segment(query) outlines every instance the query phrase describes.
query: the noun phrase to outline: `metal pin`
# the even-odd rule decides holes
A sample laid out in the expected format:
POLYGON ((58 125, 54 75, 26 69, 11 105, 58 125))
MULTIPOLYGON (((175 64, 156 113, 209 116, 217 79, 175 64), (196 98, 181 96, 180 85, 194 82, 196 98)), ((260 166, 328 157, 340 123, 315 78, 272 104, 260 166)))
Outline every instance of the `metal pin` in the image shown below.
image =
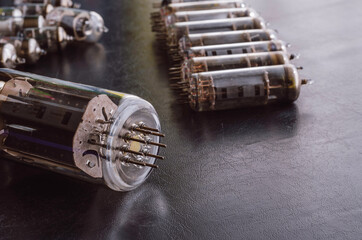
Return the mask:
POLYGON ((313 84, 313 80, 309 79, 302 79, 301 82, 302 85, 309 85, 313 84))
POLYGON ((128 140, 142 143, 147 144, 153 145, 166 148, 167 146, 167 145, 159 143, 157 143, 153 142, 140 139, 132 138, 133 137, 124 136, 126 137, 122 137, 127 140, 128 140))
POLYGON ((169 48, 169 52, 174 53, 178 53, 179 51, 179 49, 177 48, 169 48))
POLYGON ((142 156, 146 156, 153 157, 159 159, 164 160, 164 157, 162 156, 152 154, 148 153, 138 152, 128 149, 127 149, 123 147, 120 148, 121 151, 133 154, 142 156))
POLYGON ((180 74, 181 73, 180 69, 179 71, 171 71, 168 73, 172 75, 176 74, 180 74))
POLYGON ((181 85, 185 84, 188 84, 188 82, 186 81, 179 81, 181 82, 177 82, 177 84, 181 85))
POLYGON ((297 59, 301 58, 300 57, 300 54, 291 54, 290 56, 290 60, 297 59))
POLYGON ((305 68, 301 67, 297 67, 296 69, 299 70, 303 70, 305 68))
POLYGON ((130 159, 132 158, 122 157, 124 158, 120 159, 120 161, 124 161, 123 162, 135 164, 135 165, 146 166, 154 168, 158 168, 158 166, 156 165, 147 163, 134 160, 130 159))
POLYGON ((133 130, 139 132, 152 135, 163 137, 165 137, 165 135, 161 133, 150 131, 139 128, 135 127, 137 128, 133 128, 133 130))
POLYGON ((153 157, 157 159, 163 160, 166 158, 162 156, 161 156, 148 153, 145 153, 146 156, 153 157))
POLYGON ((140 128, 151 131, 158 132, 159 132, 159 130, 154 128, 147 127, 145 123, 141 122, 138 124, 140 128))
POLYGON ((169 71, 177 71, 175 70, 180 71, 181 69, 181 67, 173 67, 169 68, 169 71))

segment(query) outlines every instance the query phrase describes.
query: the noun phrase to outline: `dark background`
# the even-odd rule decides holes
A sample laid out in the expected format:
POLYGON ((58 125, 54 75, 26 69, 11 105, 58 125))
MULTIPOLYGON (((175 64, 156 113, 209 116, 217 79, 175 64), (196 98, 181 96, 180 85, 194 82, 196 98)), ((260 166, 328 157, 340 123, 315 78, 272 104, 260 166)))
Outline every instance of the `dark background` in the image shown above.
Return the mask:
POLYGON ((163 54, 157 50, 154 36, 150 31, 149 15, 152 10, 150 0, 126 0, 102 1, 81 1, 83 8, 95 10, 101 14, 110 30, 98 44, 71 46, 61 53, 45 56, 36 65, 20 68, 25 71, 130 93, 143 97, 154 105, 159 114, 169 148, 161 152, 167 158, 142 186, 134 191, 126 193, 113 192, 105 187, 67 178, 53 173, 4 160, 0 161, 0 239, 361 239, 362 233, 362 81, 361 77, 362 39, 362 2, 358 0, 248 0, 280 34, 280 38, 293 44, 292 51, 303 56, 295 64, 304 66, 303 77, 312 78, 316 84, 304 87, 298 101, 292 105, 195 114, 186 106, 175 104, 176 97, 168 87, 167 63, 163 54))

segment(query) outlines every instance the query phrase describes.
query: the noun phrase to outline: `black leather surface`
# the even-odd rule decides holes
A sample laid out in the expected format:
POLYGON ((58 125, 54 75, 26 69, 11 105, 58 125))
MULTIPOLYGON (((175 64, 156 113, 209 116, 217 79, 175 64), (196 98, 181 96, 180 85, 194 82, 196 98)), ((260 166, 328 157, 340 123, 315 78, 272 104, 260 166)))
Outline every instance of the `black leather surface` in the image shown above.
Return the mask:
POLYGON ((149 16, 152 4, 147 0, 126 0, 102 1, 81 1, 83 8, 94 9, 104 16, 110 31, 99 44, 68 47, 62 54, 45 56, 37 65, 21 68, 26 71, 126 92, 138 95, 153 103, 159 114, 168 146, 167 150, 162 152, 167 158, 140 189, 127 193, 112 192, 105 187, 67 178, 53 173, 4 160, 0 161, 0 239, 362 239, 362 103, 361 99, 362 19, 362 2, 358 0, 343 1, 339 0, 248 0, 274 28, 279 30, 281 39, 293 44, 292 51, 303 55, 297 64, 304 66, 303 77, 315 79, 315 84, 304 88, 300 98, 294 105, 205 113, 193 113, 188 107, 175 104, 176 97, 168 87, 166 59, 155 47, 155 37, 150 31, 149 16))

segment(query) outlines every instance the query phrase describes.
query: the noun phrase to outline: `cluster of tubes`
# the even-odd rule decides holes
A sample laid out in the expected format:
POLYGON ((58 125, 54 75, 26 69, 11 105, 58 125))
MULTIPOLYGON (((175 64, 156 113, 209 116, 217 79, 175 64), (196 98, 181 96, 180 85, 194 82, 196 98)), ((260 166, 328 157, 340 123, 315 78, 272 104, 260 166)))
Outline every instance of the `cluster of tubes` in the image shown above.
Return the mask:
POLYGON ((69 42, 77 41, 78 42, 97 42, 104 32, 108 31, 104 24, 103 18, 97 12, 79 9, 80 5, 72 2, 72 0, 14 0, 14 6, 6 6, 0 7, 0 65, 9 68, 15 68, 17 65, 26 63, 31 64, 36 63, 42 55, 51 52, 61 51, 69 42))
POLYGON ((207 1, 167 0, 153 6, 160 9, 151 14, 152 29, 156 34, 157 39, 161 47, 166 49, 170 60, 170 77, 172 88, 176 90, 181 97, 180 102, 189 104, 194 111, 211 111, 265 105, 273 103, 294 102, 299 97, 301 86, 310 83, 310 80, 301 79, 298 71, 303 68, 294 66, 291 62, 297 55, 287 53, 289 45, 279 39, 275 31, 268 28, 268 24, 264 20, 255 10, 249 7, 241 0, 221 0, 207 1))

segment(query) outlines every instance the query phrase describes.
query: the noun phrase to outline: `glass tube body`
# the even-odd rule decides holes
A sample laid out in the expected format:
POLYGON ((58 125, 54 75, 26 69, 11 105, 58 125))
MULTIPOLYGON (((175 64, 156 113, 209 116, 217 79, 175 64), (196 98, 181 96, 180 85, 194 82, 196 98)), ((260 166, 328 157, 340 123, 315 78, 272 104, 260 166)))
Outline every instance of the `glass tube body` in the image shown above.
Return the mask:
POLYGON ((181 77, 183 81, 189 83, 191 78, 193 74, 203 72, 210 72, 222 70, 236 69, 245 68, 266 66, 281 65, 288 64, 290 57, 284 52, 263 52, 259 53, 241 54, 206 57, 198 57, 187 60, 182 64, 181 69, 181 77))
POLYGON ((301 86, 301 81, 296 68, 291 64, 271 66, 225 70, 192 74, 189 84, 189 95, 188 97, 190 105, 195 111, 209 111, 220 110, 263 105, 279 102, 293 102, 298 98, 301 86))
POLYGON ((161 8, 161 16, 163 17, 171 14, 177 12, 185 11, 204 10, 216 9, 229 8, 241 8, 246 6, 243 2, 244 1, 236 0, 227 0, 223 1, 194 1, 190 2, 174 3, 168 4, 168 5, 161 8))
POLYGON ((240 8, 216 9, 208 10, 190 11, 176 12, 173 14, 167 16, 163 19, 151 18, 152 24, 152 30, 156 32, 160 31, 165 29, 171 25, 179 22, 183 22, 198 21, 208 20, 223 19, 229 18, 252 17, 257 17, 258 15, 254 9, 244 7, 240 8))
POLYGON ((60 26, 64 28, 68 35, 73 36, 76 41, 96 42, 100 39, 103 34, 107 29, 104 25, 103 18, 97 13, 92 11, 88 11, 79 9, 74 9, 61 7, 57 7, 47 15, 46 20, 48 25, 55 26, 60 26))
POLYGON ((169 26, 166 32, 168 40, 168 45, 174 45, 178 43, 180 38, 186 35, 207 33, 216 32, 225 32, 242 30, 253 29, 265 29, 266 25, 263 19, 259 17, 242 17, 240 18, 223 19, 209 20, 198 21, 184 22, 179 22, 169 26))
MULTIPOLYGON (((236 31, 222 32, 208 33, 196 34, 192 34, 186 35, 180 39, 179 44, 179 51, 182 52, 186 51, 192 47, 199 46, 203 46, 223 44, 227 44, 247 42, 268 41, 277 39, 276 33, 272 30, 268 29, 257 29, 253 30, 248 30, 236 31)), ((176 45, 168 45, 172 47, 176 45)))
POLYGON ((244 7, 242 8, 217 9, 208 10, 190 11, 175 12, 174 14, 173 14, 166 17, 165 22, 166 22, 166 26, 179 22, 198 21, 216 19, 236 18, 243 17, 257 17, 258 15, 255 10, 251 8, 244 7))
POLYGON ((150 131, 136 132, 135 127, 146 126, 160 130, 160 125, 157 114, 151 104, 146 101, 135 96, 94 87, 7 69, 0 69, 0 81, 1 85, 0 100, 0 132, 2 153, 11 159, 41 167, 68 175, 104 183, 112 189, 120 191, 127 191, 135 188, 145 181, 151 171, 151 167, 145 166, 154 164, 158 146, 148 144, 149 140, 155 143, 159 142, 159 136, 146 134, 150 131), (128 136, 133 137, 135 141, 128 140, 128 136))
POLYGON ((280 40, 272 40, 270 41, 248 42, 226 44, 212 45, 204 46, 200 46, 192 47, 182 53, 183 59, 189 59, 195 57, 220 56, 224 55, 237 54, 253 53, 262 52, 287 51, 287 44, 280 40))
MULTIPOLYGON (((163 0, 158 3, 153 3, 153 7, 155 8, 159 8, 163 6, 165 6, 172 3, 183 3, 192 2, 196 2, 198 1, 192 0, 163 0)), ((211 1, 209 0, 199 0, 198 2, 205 1, 211 1)))

